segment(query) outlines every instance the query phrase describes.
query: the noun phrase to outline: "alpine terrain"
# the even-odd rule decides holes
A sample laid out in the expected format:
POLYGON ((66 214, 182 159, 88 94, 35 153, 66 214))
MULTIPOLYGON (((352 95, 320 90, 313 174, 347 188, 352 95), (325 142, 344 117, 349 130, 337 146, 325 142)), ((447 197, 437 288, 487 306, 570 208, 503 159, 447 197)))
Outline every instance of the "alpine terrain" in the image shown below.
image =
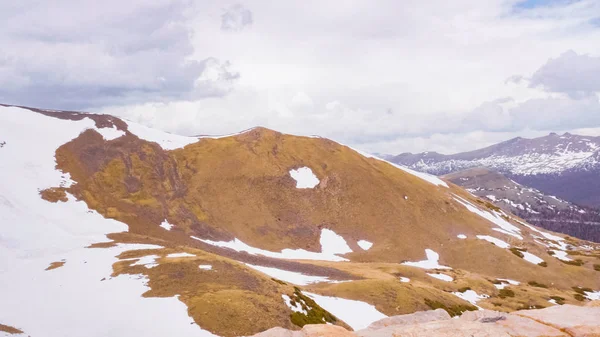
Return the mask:
POLYGON ((477 195, 488 199, 497 205, 514 213, 533 223, 549 229, 600 243, 600 186, 597 178, 600 171, 600 137, 585 137, 566 133, 562 135, 552 133, 547 136, 534 139, 517 138, 479 150, 451 155, 444 155, 433 152, 414 154, 407 153, 395 156, 385 156, 388 160, 427 173, 441 175, 477 195))
POLYGON ((434 152, 428 152, 417 154, 406 153, 387 157, 390 161, 432 174, 442 175, 474 167, 486 167, 497 171, 523 185, 538 189, 546 194, 550 194, 580 205, 595 207, 600 206, 600 183, 597 178, 600 171, 600 137, 587 137, 565 133, 561 135, 552 133, 544 137, 529 139, 519 137, 478 150, 450 155, 445 155, 434 152))
MULTIPOLYGON (((480 198, 454 184, 462 177, 439 178, 376 158, 329 139, 288 135, 260 127, 232 135, 188 137, 166 133, 108 115, 38 109, 0 105, 0 336, 247 336, 261 333, 265 336, 388 336, 396 335, 427 336, 461 330, 469 335, 520 336, 575 336, 574 331, 598 333, 598 308, 590 307, 600 301, 600 245, 541 229, 494 203, 502 194, 480 198), (402 321, 429 322, 422 327, 393 328, 402 321)), ((519 183, 521 178, 536 182, 581 178, 595 171, 595 140, 568 135, 552 135, 540 140, 516 140, 459 157, 431 155, 406 164, 441 175, 487 161, 519 183), (553 145, 566 139, 572 143, 559 149, 553 145), (531 164, 530 158, 545 159, 544 164, 531 164), (540 152, 530 152, 532 143, 540 152)), ((528 194, 520 204, 526 209, 539 194, 492 172, 483 173, 512 186, 509 193, 528 194)), ((555 207, 576 212, 586 209, 558 202, 555 207)), ((592 204, 597 197, 591 191, 585 198, 592 204)))

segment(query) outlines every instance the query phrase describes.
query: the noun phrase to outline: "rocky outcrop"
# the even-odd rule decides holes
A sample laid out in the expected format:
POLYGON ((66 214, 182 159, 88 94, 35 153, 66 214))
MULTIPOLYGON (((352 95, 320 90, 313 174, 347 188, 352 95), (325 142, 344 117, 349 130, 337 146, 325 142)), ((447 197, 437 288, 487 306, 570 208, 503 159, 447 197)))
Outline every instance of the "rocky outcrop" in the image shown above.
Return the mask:
POLYGON ((340 327, 328 325, 307 325, 300 331, 291 331, 279 328, 275 328, 259 334, 254 337, 309 337, 332 336, 390 337, 394 336, 411 337, 427 337, 431 336, 442 337, 508 337, 512 336, 529 337, 591 337, 600 336, 600 301, 590 302, 586 307, 568 305, 556 306, 544 309, 520 311, 512 313, 508 313, 486 310, 467 312, 457 319, 450 319, 449 315, 440 309, 434 311, 418 312, 413 314, 390 317, 373 323, 366 329, 355 332, 350 332, 340 327))

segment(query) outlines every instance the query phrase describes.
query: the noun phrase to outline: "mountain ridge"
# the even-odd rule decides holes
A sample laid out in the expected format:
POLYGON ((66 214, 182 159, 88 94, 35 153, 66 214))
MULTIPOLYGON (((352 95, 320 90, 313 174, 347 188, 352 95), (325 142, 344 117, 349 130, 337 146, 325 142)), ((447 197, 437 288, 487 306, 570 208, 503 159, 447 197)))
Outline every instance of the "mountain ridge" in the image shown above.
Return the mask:
POLYGON ((365 318, 378 318, 440 307, 455 315, 479 306, 508 311, 547 304, 548 296, 562 295, 567 303, 581 304, 595 297, 600 284, 594 265, 599 250, 589 242, 561 236, 538 229, 472 195, 453 184, 378 159, 325 138, 291 136, 263 128, 227 137, 190 137, 168 134, 108 115, 83 114, 10 107, 0 107, 0 168, 9 174, 0 175, 0 218, 5 227, 0 238, 0 271, 4 271, 0 295, 7 305, 0 308, 4 323, 36 336, 46 331, 57 331, 60 336, 78 336, 89 329, 101 336, 111 328, 103 323, 131 317, 129 325, 119 327, 125 336, 139 330, 152 337, 175 331, 189 336, 248 336, 278 326, 296 330, 308 323, 331 323, 357 330, 369 323, 365 318), (559 254, 581 259, 582 265, 570 265, 547 253, 554 244, 559 254), (515 298, 500 297, 501 279, 510 279, 515 298), (465 300, 465 286, 482 295, 472 302, 465 300), (552 289, 535 287, 527 283, 534 280, 552 282, 552 289), (352 316, 333 303, 342 303, 342 309, 354 306, 364 315, 352 316), (50 307, 68 308, 77 322, 65 322, 65 313, 50 307), (23 298, 45 310, 31 310, 21 305, 23 298), (157 327, 148 317, 169 317, 157 327), (572 287, 581 287, 581 300, 574 297, 572 287), (129 305, 105 311, 122 300, 129 305))
POLYGON ((519 137, 477 150, 449 155, 427 152, 416 154, 407 153, 395 156, 386 156, 388 160, 427 173, 441 175, 476 167, 487 167, 498 171, 521 184, 533 187, 545 193, 555 195, 580 205, 597 207, 600 203, 600 193, 596 189, 599 185, 593 177, 600 173, 600 137, 594 137, 582 136, 565 133, 561 135, 552 133, 543 137, 528 139, 519 137))

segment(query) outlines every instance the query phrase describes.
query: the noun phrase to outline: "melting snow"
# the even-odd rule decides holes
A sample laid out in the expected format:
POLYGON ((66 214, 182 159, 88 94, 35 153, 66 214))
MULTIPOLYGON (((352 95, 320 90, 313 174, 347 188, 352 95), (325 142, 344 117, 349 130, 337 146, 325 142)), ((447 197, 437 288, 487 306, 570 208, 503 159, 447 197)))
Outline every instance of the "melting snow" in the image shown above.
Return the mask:
POLYGON ((416 262, 405 262, 401 264, 416 267, 424 269, 452 269, 451 267, 439 265, 438 260, 439 262, 439 254, 434 251, 430 249, 426 249, 425 251, 427 258, 427 260, 420 261, 416 262))
POLYGON ((520 236, 520 229, 502 218, 496 212, 492 213, 485 211, 479 209, 464 199, 455 195, 455 200, 464 206, 470 211, 478 215, 495 224, 505 231, 504 233, 509 232, 520 236))
POLYGON ((410 279, 406 277, 400 277, 400 281, 404 283, 409 283, 410 281, 410 279))
POLYGON ((307 296, 314 300, 318 305, 346 323, 353 329, 356 331, 366 328, 374 322, 387 317, 387 316, 378 311, 373 305, 364 302, 334 297, 330 297, 306 292, 302 292, 307 296))
POLYGON ((311 188, 311 189, 318 185, 320 181, 312 171, 309 167, 302 167, 295 170, 290 170, 289 173, 292 178, 296 181, 296 188, 302 189, 311 188))
POLYGON ((359 247, 366 251, 367 250, 369 250, 373 245, 373 243, 365 240, 361 240, 356 243, 360 246, 359 247))
POLYGON ((96 128, 95 130, 102 135, 105 140, 108 141, 118 138, 125 135, 125 131, 118 130, 113 124, 113 128, 96 128))
POLYGON ((492 230, 508 235, 512 236, 520 240, 523 240, 523 237, 521 235, 517 234, 516 234, 512 232, 507 231, 501 228, 492 228, 492 230))
POLYGON ((491 236, 479 235, 477 235, 477 238, 483 240, 485 240, 492 243, 501 248, 507 249, 511 246, 507 243, 499 239, 495 238, 491 236))
POLYGON ((462 239, 467 239, 467 236, 463 234, 459 234, 458 236, 457 234, 457 238, 462 239))
POLYGON ((428 273, 426 274, 434 278, 444 281, 448 282, 452 282, 454 280, 451 276, 444 274, 438 273, 434 274, 432 273, 428 273))
POLYGON ((588 299, 593 301, 596 300, 600 300, 600 291, 595 291, 597 292, 585 292, 586 296, 588 299))
POLYGON ((175 253, 169 254, 168 253, 167 258, 174 258, 191 257, 195 257, 196 255, 191 254, 183 252, 184 253, 175 253))
POLYGON ((330 282, 329 277, 317 276, 312 276, 303 274, 298 272, 288 271, 270 267, 267 267, 249 264, 246 263, 245 265, 251 268, 261 272, 269 276, 285 282, 288 282, 297 285, 307 285, 315 283, 326 282, 330 282))
POLYGON ((139 275, 122 275, 112 278, 112 264, 118 261, 116 256, 128 250, 155 246, 120 244, 114 247, 95 249, 83 248, 93 243, 106 241, 105 234, 126 231, 128 225, 103 217, 69 195, 67 202, 51 203, 40 198, 38 190, 70 183, 68 175, 56 170, 55 153, 57 148, 75 138, 83 131, 95 128, 95 123, 89 117, 79 121, 63 120, 46 116, 26 109, 0 107, 0 134, 7 145, 0 150, 0 224, 13 224, 2 226, 0 249, 0 297, 0 316, 7 323, 20 328, 33 336, 47 336, 50 332, 55 336, 75 337, 82 336, 98 337, 110 335, 159 337, 168 335, 191 336, 214 336, 199 328, 188 315, 186 306, 176 298, 145 298, 141 295, 149 290, 144 277, 139 275), (44 271, 51 261, 68 260, 66 265, 51 272, 44 271), (123 322, 124 317, 128 318, 126 324, 105 324, 109 322, 123 322), (22 305, 25 297, 30 305, 22 305), (70 317, 69 324, 65 324, 65 317, 70 317))
POLYGON ((525 256, 522 258, 529 262, 534 264, 538 264, 544 262, 544 260, 535 255, 528 252, 520 252, 525 256))
POLYGON ((466 291, 462 293, 458 292, 453 292, 452 294, 466 301, 467 301, 481 310, 484 310, 476 304, 480 300, 489 298, 489 295, 484 294, 480 295, 476 292, 472 290, 466 290, 466 291))
POLYGON ((158 266, 158 263, 156 263, 156 259, 160 258, 159 256, 155 255, 148 255, 150 256, 145 256, 140 258, 136 258, 137 260, 136 262, 130 265, 130 266, 134 267, 132 266, 142 265, 149 269, 158 266))
POLYGON ((198 137, 191 137, 178 135, 169 133, 155 129, 127 120, 128 130, 139 138, 151 142, 158 143, 164 150, 172 150, 185 147, 187 145, 198 142, 198 137))
POLYGON ((166 220, 165 220, 161 223, 160 227, 164 228, 166 230, 170 231, 172 229, 173 225, 172 225, 166 220))
POLYGON ((199 269, 206 270, 212 270, 212 265, 199 265, 199 267, 198 265, 199 269))
POLYGON ((294 302, 292 305, 292 301, 291 299, 288 295, 282 294, 282 297, 285 303, 293 312, 297 312, 302 313, 306 315, 308 314, 302 307, 302 305, 298 302, 294 302))
POLYGON ((553 250, 554 254, 554 258, 555 257, 560 260, 565 261, 573 261, 572 259, 568 257, 568 253, 564 251, 560 250, 553 250))
POLYGON ((538 229, 528 224, 517 219, 515 219, 516 221, 534 231, 539 233, 547 239, 549 240, 556 241, 560 244, 564 239, 564 238, 545 232, 538 229))
POLYGON ((202 239, 192 236, 192 238, 214 246, 228 248, 232 249, 239 252, 243 251, 253 255, 261 255, 274 258, 285 259, 312 260, 335 261, 347 261, 349 260, 338 256, 335 254, 344 254, 352 251, 343 238, 332 231, 328 229, 322 229, 320 241, 322 248, 322 253, 312 252, 301 249, 284 249, 280 252, 274 252, 261 249, 250 246, 241 241, 236 238, 231 241, 214 241, 202 239))

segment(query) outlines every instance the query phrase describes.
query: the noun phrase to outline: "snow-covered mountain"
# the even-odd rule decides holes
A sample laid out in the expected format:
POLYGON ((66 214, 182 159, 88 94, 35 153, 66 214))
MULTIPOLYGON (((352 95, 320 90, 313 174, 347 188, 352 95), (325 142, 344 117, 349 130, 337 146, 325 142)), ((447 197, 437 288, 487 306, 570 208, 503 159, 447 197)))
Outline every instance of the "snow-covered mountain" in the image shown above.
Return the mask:
POLYGON ((481 308, 509 311, 559 304, 548 301, 555 296, 565 303, 581 305, 600 296, 600 246, 540 229, 440 178, 401 167, 324 138, 294 136, 259 127, 229 136, 186 137, 162 132, 114 116, 7 106, 0 107, 0 335, 64 337, 145 336, 248 336, 276 327, 297 330, 307 324, 332 324, 357 331, 384 317, 440 308, 453 315, 481 308), (552 288, 537 287, 542 281, 552 288))
POLYGON ((486 167, 496 170, 521 184, 535 188, 547 194, 555 195, 569 201, 579 204, 590 206, 600 206, 600 179, 596 179, 600 173, 600 137, 591 137, 575 135, 568 133, 560 134, 552 133, 546 136, 532 139, 516 138, 478 150, 450 155, 445 155, 434 152, 428 152, 417 154, 406 153, 395 156, 388 156, 389 160, 416 170, 433 174, 441 175, 476 167, 486 167))

